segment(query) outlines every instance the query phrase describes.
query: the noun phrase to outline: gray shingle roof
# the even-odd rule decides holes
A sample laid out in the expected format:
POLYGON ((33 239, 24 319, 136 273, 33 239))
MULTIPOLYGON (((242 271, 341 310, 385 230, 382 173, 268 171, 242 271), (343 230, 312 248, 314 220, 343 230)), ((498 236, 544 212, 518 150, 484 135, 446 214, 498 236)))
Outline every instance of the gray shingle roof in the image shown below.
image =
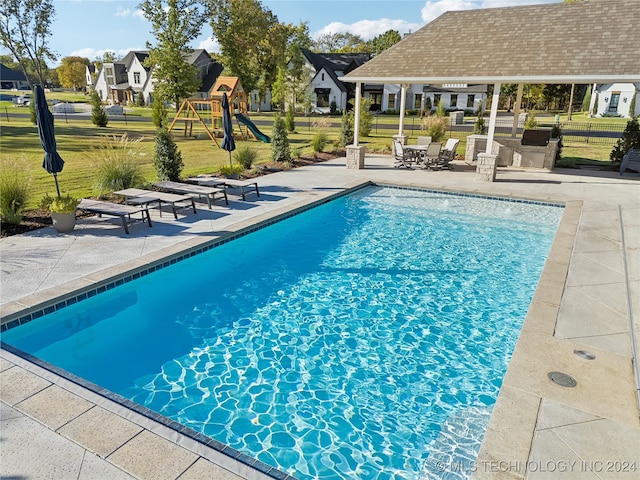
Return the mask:
POLYGON ((343 77, 344 81, 400 83, 482 83, 486 82, 531 83, 584 83, 612 81, 640 82, 640 0, 584 0, 577 2, 447 12, 373 59, 343 77))

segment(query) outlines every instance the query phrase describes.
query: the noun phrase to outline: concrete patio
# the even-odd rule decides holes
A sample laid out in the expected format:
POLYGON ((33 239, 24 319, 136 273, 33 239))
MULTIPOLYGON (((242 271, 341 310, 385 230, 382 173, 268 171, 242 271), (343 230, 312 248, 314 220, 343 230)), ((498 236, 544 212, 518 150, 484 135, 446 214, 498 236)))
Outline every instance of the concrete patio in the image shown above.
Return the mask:
MULTIPOLYGON (((566 209, 516 347, 476 463, 468 474, 476 478, 577 478, 581 479, 632 478, 640 477, 640 417, 637 386, 632 361, 632 324, 635 324, 635 344, 640 343, 640 176, 584 170, 529 171, 499 168, 495 183, 476 182, 474 167, 456 161, 454 171, 394 170, 391 156, 367 155, 364 170, 347 169, 343 158, 259 178, 261 197, 249 196, 245 202, 232 195, 229 207, 218 205, 209 210, 200 203, 197 215, 187 213, 174 220, 172 215, 152 213, 153 228, 137 223, 128 236, 114 219, 92 217, 81 219, 72 234, 60 235, 50 228, 0 240, 2 269, 0 312, 3 324, 73 292, 88 288, 239 231, 367 181, 425 188, 566 203, 566 209), (568 374, 578 382, 573 389, 553 383, 546 375, 553 370, 568 374)), ((213 448, 2 349, 0 365, 1 434, 0 473, 3 478, 109 479, 181 479, 286 478, 281 473, 252 467, 213 448)), ((460 465, 441 462, 436 466, 444 474, 460 470, 460 465)))

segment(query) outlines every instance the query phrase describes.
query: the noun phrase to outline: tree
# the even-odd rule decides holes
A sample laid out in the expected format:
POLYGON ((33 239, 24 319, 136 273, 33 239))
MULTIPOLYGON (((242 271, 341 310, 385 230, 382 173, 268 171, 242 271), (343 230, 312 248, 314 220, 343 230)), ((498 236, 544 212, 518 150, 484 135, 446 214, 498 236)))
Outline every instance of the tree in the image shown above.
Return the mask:
POLYGON ((275 116, 271 142, 272 148, 272 160, 275 162, 282 162, 287 163, 291 161, 291 156, 289 143, 284 120, 282 118, 279 114, 275 116))
POLYGON ((353 144, 354 140, 354 115, 352 111, 348 113, 345 111, 342 116, 341 129, 339 137, 339 144, 344 147, 353 144))
POLYGON ((313 47, 314 51, 322 53, 365 53, 369 51, 370 47, 360 36, 348 32, 342 33, 337 32, 320 35, 313 43, 313 47))
POLYGON ((153 125, 157 128, 162 128, 166 127, 168 122, 167 117, 167 110, 165 105, 163 101, 156 99, 152 104, 152 121, 153 125))
POLYGON ((41 85, 45 85, 47 69, 46 60, 55 60, 56 56, 48 47, 48 38, 51 34, 51 24, 55 16, 55 10, 52 0, 4 0, 0 5, 0 39, 2 46, 6 48, 20 65, 23 72, 31 84, 31 78, 35 78, 41 85))
POLYGON ((103 109, 102 104, 100 97, 95 89, 91 94, 90 102, 92 109, 92 123, 99 127, 106 127, 108 123, 108 117, 103 109))
POLYGON ((179 148, 166 128, 160 128, 156 131, 155 138, 155 147, 153 160, 153 164, 156 170, 159 180, 164 181, 178 181, 184 165, 179 148))
POLYGON ((113 63, 119 61, 120 57, 117 56, 115 52, 107 50, 101 56, 97 56, 94 62, 98 71, 104 63, 113 63))
POLYGON ((367 43, 368 52, 372 53, 373 55, 377 55, 381 53, 385 50, 391 47, 397 43, 402 40, 402 38, 398 31, 390 29, 383 33, 375 37, 368 42, 367 43))
POLYGON ((193 52, 188 44, 198 36, 205 21, 205 17, 200 10, 200 2, 196 0, 168 0, 165 8, 165 2, 161 0, 146 0, 139 5, 145 17, 152 25, 152 32, 157 42, 155 47, 148 42, 149 55, 145 61, 145 66, 153 68, 153 74, 156 81, 154 85, 154 94, 157 99, 174 102, 177 110, 182 100, 198 90, 201 82, 198 76, 199 68, 186 62, 187 56, 193 52))
POLYGON ((74 90, 83 89, 86 85, 86 67, 90 65, 89 58, 74 56, 62 58, 60 66, 56 69, 59 81, 62 87, 67 88, 73 88, 74 90))
POLYGON ((640 124, 638 118, 632 118, 627 124, 623 133, 622 138, 618 140, 616 145, 610 155, 610 160, 619 165, 625 155, 630 149, 640 150, 640 124))

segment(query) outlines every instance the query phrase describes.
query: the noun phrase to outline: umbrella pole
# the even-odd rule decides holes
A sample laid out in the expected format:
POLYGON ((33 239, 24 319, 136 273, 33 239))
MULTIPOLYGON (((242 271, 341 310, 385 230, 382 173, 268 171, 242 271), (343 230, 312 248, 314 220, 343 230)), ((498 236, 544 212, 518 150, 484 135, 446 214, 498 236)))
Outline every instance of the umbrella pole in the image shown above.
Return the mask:
POLYGON ((55 173, 53 174, 56 187, 56 189, 58 197, 59 198, 61 197, 59 187, 57 178, 57 174, 55 173))
POLYGON ((232 167, 232 156, 230 150, 229 153, 229 157, 230 163, 230 167, 232 167))

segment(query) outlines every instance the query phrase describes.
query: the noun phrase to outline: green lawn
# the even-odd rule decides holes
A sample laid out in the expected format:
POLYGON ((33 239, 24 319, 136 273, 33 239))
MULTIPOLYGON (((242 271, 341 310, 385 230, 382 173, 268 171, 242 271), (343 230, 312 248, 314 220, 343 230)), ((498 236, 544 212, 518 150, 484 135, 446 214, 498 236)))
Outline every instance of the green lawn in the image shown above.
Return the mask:
MULTIPOLYGON (((151 182, 157 178, 152 164, 154 127, 150 122, 137 122, 111 121, 106 128, 97 128, 88 120, 56 119, 56 135, 59 153, 65 161, 65 167, 57 177, 62 191, 82 198, 98 194, 94 188, 97 159, 92 147, 102 140, 103 135, 120 136, 125 133, 132 139, 142 138, 138 160, 146 181, 151 182)), ((0 110, 0 168, 6 168, 9 163, 16 162, 30 182, 30 198, 26 208, 35 208, 45 194, 55 194, 54 178, 42 168, 43 153, 36 126, 31 124, 28 119, 6 118, 0 110)), ((213 173, 229 163, 228 153, 217 147, 208 137, 203 128, 194 124, 193 135, 198 138, 184 136, 182 131, 174 130, 174 138, 180 149, 185 166, 183 173, 184 177, 205 173, 213 173)), ((292 148, 298 147, 302 149, 302 155, 312 156, 310 144, 315 132, 320 128, 327 132, 332 143, 326 150, 337 149, 336 144, 339 134, 340 117, 328 117, 336 126, 332 128, 322 127, 328 118, 315 118, 297 117, 296 122, 296 132, 288 135, 292 148)), ((612 147, 565 143, 562 166, 594 163, 606 166, 612 147)), ((374 117, 379 128, 368 137, 362 137, 360 143, 370 152, 390 152, 391 138, 397 125, 397 116, 381 115, 374 117)), ((271 145, 255 141, 245 141, 237 140, 237 147, 249 146, 258 153, 257 164, 270 162, 271 145)), ((458 154, 464 155, 466 144, 466 132, 453 132, 452 136, 460 137, 458 154)), ((251 118, 272 121, 273 113, 251 113, 251 118)), ((258 126, 266 135, 272 135, 270 124, 258 126)), ((150 108, 135 109, 141 115, 150 115, 150 108)), ((419 132, 415 131, 409 141, 413 144, 419 132)), ((405 124, 420 121, 409 116, 405 124)))

